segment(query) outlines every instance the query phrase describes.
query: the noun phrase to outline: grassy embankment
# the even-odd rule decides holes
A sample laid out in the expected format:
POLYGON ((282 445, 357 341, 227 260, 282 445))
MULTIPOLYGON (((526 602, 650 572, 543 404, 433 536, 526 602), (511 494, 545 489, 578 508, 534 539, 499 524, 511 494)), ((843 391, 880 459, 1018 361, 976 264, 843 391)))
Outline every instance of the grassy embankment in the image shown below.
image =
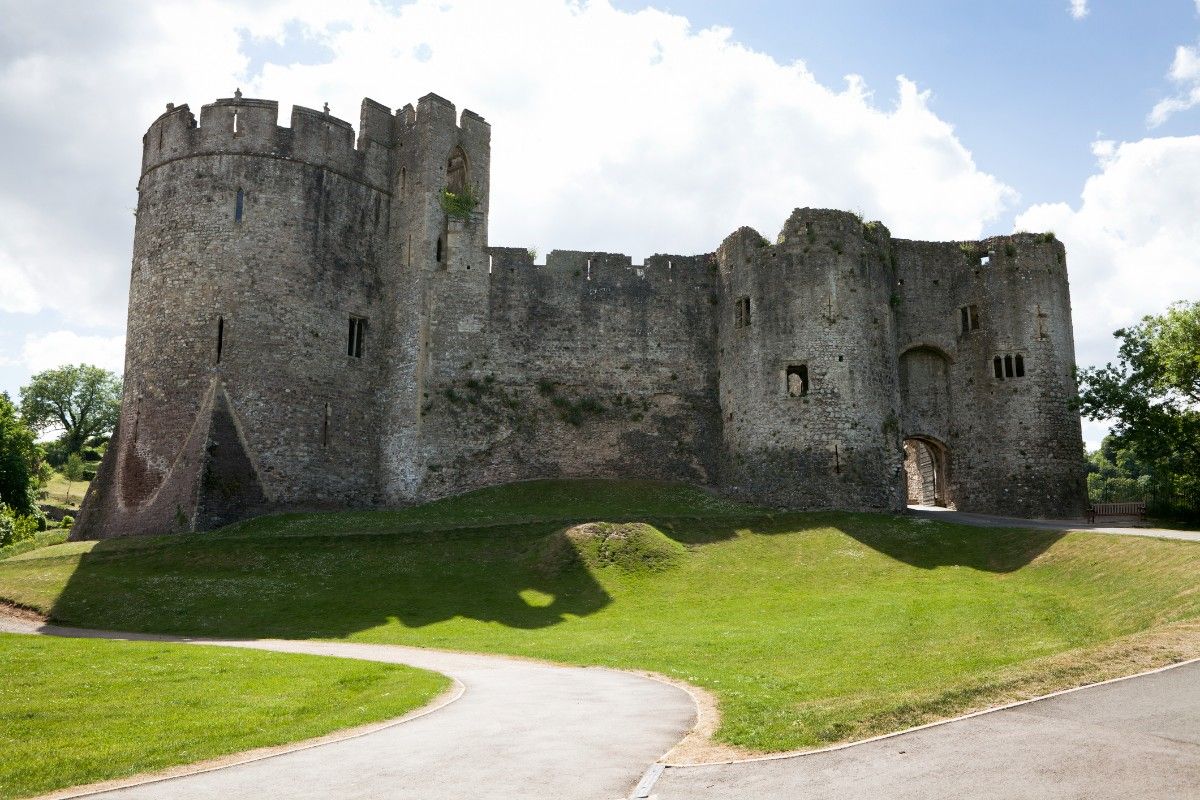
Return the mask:
POLYGON ((397 717, 428 702, 449 685, 443 676, 398 665, 189 645, 48 638, 0 633, 0 753, 0 798, 22 797, 89 782, 112 779, 237 752, 319 736, 338 729, 397 717))
POLYGON ((345 639, 519 654, 568 662, 652 670, 701 685, 717 695, 723 715, 718 740, 752 750, 779 751, 856 738, 1200 653, 1195 620, 1200 614, 1200 546, 1183 542, 1079 533, 978 528, 886 515, 835 513, 773 514, 721 501, 696 490, 626 483, 542 482, 492 489, 406 511, 291 515, 260 519, 208 534, 59 545, 0 562, 0 596, 42 610, 64 623, 127 630, 234 636, 345 639), (591 520, 648 524, 572 527, 591 520))

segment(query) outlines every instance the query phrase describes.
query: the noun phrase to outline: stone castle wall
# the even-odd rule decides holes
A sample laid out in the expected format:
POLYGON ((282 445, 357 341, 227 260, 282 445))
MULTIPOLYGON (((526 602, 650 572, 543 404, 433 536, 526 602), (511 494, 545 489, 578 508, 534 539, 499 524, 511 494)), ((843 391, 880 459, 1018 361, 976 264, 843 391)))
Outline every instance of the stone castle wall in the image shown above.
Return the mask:
POLYGON ((774 242, 747 228, 735 232, 712 255, 657 255, 636 266, 626 255, 553 250, 541 266, 523 249, 488 246, 490 126, 433 94, 396 112, 364 99, 359 132, 327 112, 294 107, 288 127, 277 125, 277 103, 238 96, 203 106, 198 123, 188 106, 170 107, 146 132, 132 270, 124 396, 119 430, 84 504, 74 535, 86 537, 207 529, 244 516, 276 509, 395 506, 510 480, 562 476, 660 479, 704 484, 747 500, 787 507, 895 510, 905 503, 904 440, 924 442, 939 465, 939 496, 963 509, 1042 516, 1077 514, 1085 499, 1079 419, 1074 410, 1073 349, 1064 249, 1051 238, 1026 234, 967 243, 909 242, 845 212, 799 208, 774 242), (449 188, 476 200, 469 213, 449 214, 441 196, 449 188))

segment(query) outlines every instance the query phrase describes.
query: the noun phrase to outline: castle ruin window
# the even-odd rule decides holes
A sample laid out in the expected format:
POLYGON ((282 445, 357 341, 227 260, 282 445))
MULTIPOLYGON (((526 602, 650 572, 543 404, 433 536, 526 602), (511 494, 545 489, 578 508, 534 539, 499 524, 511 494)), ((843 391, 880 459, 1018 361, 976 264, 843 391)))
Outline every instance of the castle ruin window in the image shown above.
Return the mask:
POLYGON ((443 259, 443 252, 444 246, 442 237, 439 237, 436 242, 435 255, 435 259, 437 263, 441 263, 443 259))
POLYGON ((1023 354, 1019 353, 1014 354, 1010 353, 1002 355, 996 355, 993 359, 993 371, 996 379, 1001 380, 1024 377, 1026 373, 1023 354))
POLYGON ((466 192, 467 186, 467 162, 465 153, 461 147, 456 147, 449 158, 447 168, 447 191, 460 196, 466 192))
POLYGON ((322 447, 328 447, 329 443, 329 436, 331 413, 331 407, 330 403, 325 403, 322 430, 322 447))
POLYGON ((244 208, 244 191, 240 188, 236 191, 235 210, 235 222, 239 223, 242 221, 244 208))
POLYGON ((215 363, 220 364, 223 352, 223 343, 224 323, 223 316, 218 316, 217 327, 216 354, 215 363))
POLYGON ((786 368, 785 377, 787 396, 795 398, 808 395, 810 388, 807 365, 791 365, 786 368))
POLYGON ((978 330, 980 326, 979 322, 978 309, 976 305, 960 306, 960 312, 961 332, 965 334, 975 330, 978 330))
POLYGON ((351 315, 349 319, 348 351, 347 352, 348 356, 356 358, 362 358, 367 319, 351 315))
POLYGON ((739 328, 748 327, 751 323, 751 308, 749 296, 742 296, 736 301, 735 316, 735 325, 739 328))

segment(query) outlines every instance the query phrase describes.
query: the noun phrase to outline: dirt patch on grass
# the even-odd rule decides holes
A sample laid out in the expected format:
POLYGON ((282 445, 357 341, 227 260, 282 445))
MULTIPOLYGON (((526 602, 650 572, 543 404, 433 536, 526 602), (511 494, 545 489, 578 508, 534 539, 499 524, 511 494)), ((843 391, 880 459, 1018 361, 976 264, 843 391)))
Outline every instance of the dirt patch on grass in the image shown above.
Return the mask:
POLYGON ((0 597, 0 617, 8 617, 31 622, 45 623, 49 621, 48 617, 33 607, 27 606, 4 599, 0 597))

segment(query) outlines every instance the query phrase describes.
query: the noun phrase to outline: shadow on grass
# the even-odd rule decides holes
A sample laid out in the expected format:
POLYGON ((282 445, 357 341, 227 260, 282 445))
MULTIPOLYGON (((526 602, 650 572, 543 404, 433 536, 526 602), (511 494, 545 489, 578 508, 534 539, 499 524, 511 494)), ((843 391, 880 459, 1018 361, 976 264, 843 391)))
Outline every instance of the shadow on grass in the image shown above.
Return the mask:
POLYGON ((851 521, 840 526, 845 533, 865 545, 889 557, 918 568, 929 569, 946 566, 961 566, 987 572, 1006 573, 1022 569, 1051 547, 1065 535, 1064 531, 1037 529, 1005 528, 980 528, 909 517, 876 517, 872 519, 867 515, 855 515, 851 521))
MULTIPOLYGON (((339 638, 394 622, 411 629, 460 618, 531 631, 600 612, 613 601, 577 549, 556 547, 549 559, 547 543, 562 535, 563 520, 460 529, 342 534, 323 532, 277 536, 188 535, 100 542, 81 559, 53 607, 51 617, 64 624, 129 631, 238 637, 339 638)), ((764 535, 836 530, 893 559, 923 569, 954 565, 990 572, 1010 572, 1025 566, 1065 535, 1060 531, 980 528, 879 514, 797 513, 719 519, 646 517, 665 535, 684 545, 697 546, 732 539, 741 529, 764 535)))
POLYGON ((459 617, 528 630, 558 624, 569 616, 587 616, 603 608, 611 601, 576 552, 560 558, 552 571, 537 568, 538 545, 554 525, 431 533, 238 539, 197 536, 165 537, 136 548, 120 542, 101 542, 83 557, 51 610, 52 619, 61 623, 135 631, 253 637, 341 637, 395 620, 407 627, 419 627, 459 617))

